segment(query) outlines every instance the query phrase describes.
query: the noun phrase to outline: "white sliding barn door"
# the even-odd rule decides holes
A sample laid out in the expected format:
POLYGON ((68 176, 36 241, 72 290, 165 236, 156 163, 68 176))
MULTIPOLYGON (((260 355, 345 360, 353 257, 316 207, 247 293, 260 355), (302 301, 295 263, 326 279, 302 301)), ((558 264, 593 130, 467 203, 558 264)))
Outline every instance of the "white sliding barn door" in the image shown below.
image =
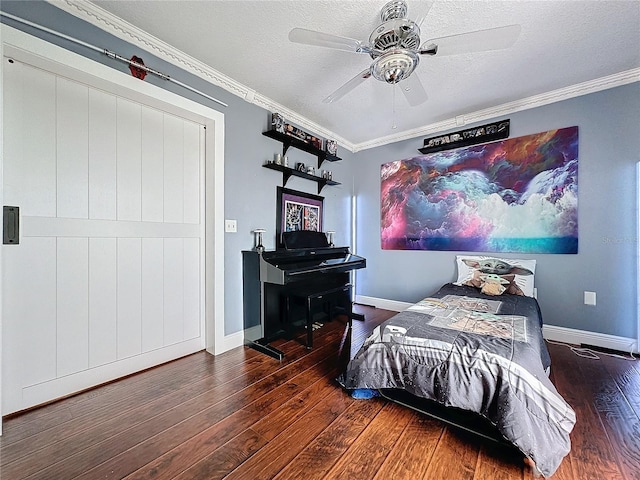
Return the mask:
POLYGON ((18 411, 174 358, 205 348, 205 126, 172 110, 166 111, 120 91, 94 86, 91 82, 5 56, 3 60, 4 138, 3 204, 20 207, 20 245, 2 245, 2 415, 18 411))

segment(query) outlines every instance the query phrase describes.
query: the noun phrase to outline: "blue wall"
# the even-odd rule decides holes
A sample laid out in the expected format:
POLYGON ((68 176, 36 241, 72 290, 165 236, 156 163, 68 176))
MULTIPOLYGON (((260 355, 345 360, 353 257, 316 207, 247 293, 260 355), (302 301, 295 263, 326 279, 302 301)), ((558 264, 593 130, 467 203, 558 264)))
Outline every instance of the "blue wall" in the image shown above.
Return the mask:
MULTIPOLYGON (((536 285, 546 324, 629 337, 636 337, 636 267, 638 244, 636 221, 636 164, 640 159, 640 83, 625 86, 510 115, 512 137, 575 125, 580 128, 579 207, 579 255, 531 255, 525 257, 537 259, 536 285), (597 291, 597 307, 583 305, 583 290, 597 291)), ((241 251, 253 247, 252 229, 262 227, 269 229, 264 245, 271 249, 275 244, 276 188, 283 181, 278 173, 260 167, 279 150, 280 144, 261 135, 268 126, 268 112, 139 49, 44 2, 18 2, 3 0, 0 7, 5 11, 110 50, 128 58, 135 54, 143 58, 146 64, 229 104, 226 108, 148 74, 146 81, 225 113, 225 218, 238 220, 238 232, 225 235, 225 333, 230 334, 242 329, 241 251)), ((357 252, 367 258, 367 269, 358 272, 357 294, 407 302, 419 300, 455 276, 455 252, 382 251, 380 247, 380 164, 390 161, 415 156, 422 137, 353 154, 339 149, 344 161, 331 165, 335 179, 344 185, 325 188, 325 229, 336 230, 336 245, 350 244, 350 198, 353 188, 357 194, 357 252)), ((128 66, 97 53, 2 19, 3 22, 127 73, 128 66)), ((316 184, 295 177, 286 185, 290 188, 315 193, 316 184)), ((310 162, 314 159, 303 152, 290 152, 290 161, 310 162)))
MULTIPOLYGON (((511 122, 511 138, 574 125, 579 126, 579 253, 575 255, 500 255, 513 258, 535 258, 537 262, 535 281, 544 318, 547 324, 632 338, 636 338, 637 318, 637 281, 636 266, 638 254, 636 162, 640 161, 640 82, 509 115, 511 122), (597 292, 597 306, 586 306, 583 302, 584 290, 597 292)), ((422 137, 357 153, 355 159, 357 208, 357 252, 367 258, 367 268, 358 274, 358 294, 407 302, 416 302, 445 283, 456 279, 455 255, 462 252, 399 251, 382 250, 380 243, 380 164, 419 155, 418 148, 422 146, 422 137)))

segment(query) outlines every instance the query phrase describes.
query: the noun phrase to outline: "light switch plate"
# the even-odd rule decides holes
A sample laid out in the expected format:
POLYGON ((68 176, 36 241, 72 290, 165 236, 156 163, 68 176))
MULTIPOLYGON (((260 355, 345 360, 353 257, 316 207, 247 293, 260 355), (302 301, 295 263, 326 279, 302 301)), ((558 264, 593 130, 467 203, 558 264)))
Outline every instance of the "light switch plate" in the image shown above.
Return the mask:
POLYGON ((233 233, 237 232, 237 221, 235 220, 226 219, 225 222, 225 232, 229 233, 233 233))

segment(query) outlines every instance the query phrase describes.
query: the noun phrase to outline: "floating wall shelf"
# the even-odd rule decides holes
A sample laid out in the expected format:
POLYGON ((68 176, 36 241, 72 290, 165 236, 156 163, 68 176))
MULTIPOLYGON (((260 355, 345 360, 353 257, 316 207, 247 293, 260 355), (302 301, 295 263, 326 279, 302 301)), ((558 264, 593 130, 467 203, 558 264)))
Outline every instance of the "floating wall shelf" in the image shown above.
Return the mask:
POLYGON ((326 161, 333 162, 342 160, 341 158, 331 154, 308 143, 286 134, 273 130, 269 130, 262 133, 268 137, 277 140, 283 143, 283 151, 282 155, 284 156, 289 148, 289 147, 293 147, 311 154, 318 158, 318 168, 320 168, 323 162, 326 161))
MULTIPOLYGON (((273 130, 263 131, 263 135, 281 142, 283 145, 282 156, 284 157, 289 148, 293 147, 316 156, 318 160, 318 170, 324 161, 332 162, 341 161, 342 159, 299 139, 283 133, 273 130)), ((283 176, 283 185, 284 187, 291 176, 295 176, 317 182, 318 186, 317 192, 319 194, 325 185, 335 186, 341 183, 314 175, 286 166, 272 163, 262 165, 266 168, 282 172, 283 176)))
POLYGON ((317 192, 319 194, 324 186, 327 185, 333 186, 340 185, 340 183, 332 180, 330 180, 303 172, 292 168, 281 165, 271 163, 269 164, 264 164, 263 167, 274 170, 282 172, 283 176, 283 186, 287 186, 285 185, 291 176, 295 176, 317 182, 318 186, 317 192))

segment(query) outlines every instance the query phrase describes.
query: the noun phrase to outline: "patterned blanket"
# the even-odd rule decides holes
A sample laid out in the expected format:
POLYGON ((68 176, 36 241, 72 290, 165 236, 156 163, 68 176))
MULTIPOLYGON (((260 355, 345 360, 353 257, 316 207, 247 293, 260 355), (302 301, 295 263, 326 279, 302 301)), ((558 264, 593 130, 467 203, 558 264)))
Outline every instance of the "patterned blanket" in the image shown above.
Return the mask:
POLYGON ((575 423, 575 413, 559 394, 548 378, 549 355, 543 340, 539 307, 533 298, 511 295, 489 298, 471 287, 447 284, 439 291, 376 327, 338 380, 346 389, 400 389, 418 397, 430 399, 444 405, 478 413, 490 421, 502 435, 536 463, 537 468, 546 476, 552 475, 570 449, 569 435, 575 423))

